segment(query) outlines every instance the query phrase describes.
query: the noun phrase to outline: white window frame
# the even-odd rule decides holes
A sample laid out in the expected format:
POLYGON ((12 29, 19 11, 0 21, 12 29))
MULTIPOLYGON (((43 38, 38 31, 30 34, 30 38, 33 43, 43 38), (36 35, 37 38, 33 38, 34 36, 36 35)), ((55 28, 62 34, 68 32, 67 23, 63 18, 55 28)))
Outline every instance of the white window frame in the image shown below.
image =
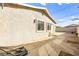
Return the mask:
POLYGON ((52 25, 51 23, 46 23, 46 31, 50 31, 51 31, 52 28, 51 26, 51 28, 50 30, 48 30, 48 24, 50 24, 52 27, 52 25))
POLYGON ((44 32, 45 30, 45 22, 40 19, 39 19, 37 20, 36 21, 36 32, 44 32), (44 30, 38 30, 38 21, 40 21, 44 22, 44 30))
POLYGON ((0 3, 1 5, 2 10, 4 6, 4 3, 0 3))

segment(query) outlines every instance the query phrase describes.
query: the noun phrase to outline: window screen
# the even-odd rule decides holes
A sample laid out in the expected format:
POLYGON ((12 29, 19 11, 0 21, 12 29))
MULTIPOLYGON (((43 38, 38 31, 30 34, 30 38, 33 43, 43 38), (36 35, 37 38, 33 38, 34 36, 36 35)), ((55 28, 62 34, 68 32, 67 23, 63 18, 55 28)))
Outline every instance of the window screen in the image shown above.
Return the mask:
POLYGON ((42 21, 38 21, 38 28, 39 32, 40 30, 44 30, 44 22, 42 21))
POLYGON ((51 24, 49 23, 47 23, 47 30, 51 30, 51 24))

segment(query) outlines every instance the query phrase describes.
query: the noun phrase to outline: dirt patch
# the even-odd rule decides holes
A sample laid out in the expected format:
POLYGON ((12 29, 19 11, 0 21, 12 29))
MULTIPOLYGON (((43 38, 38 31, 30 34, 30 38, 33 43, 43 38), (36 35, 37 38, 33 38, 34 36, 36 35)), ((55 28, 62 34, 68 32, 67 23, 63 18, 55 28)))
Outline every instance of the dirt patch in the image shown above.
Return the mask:
POLYGON ((59 56, 73 56, 73 55, 67 52, 61 51, 59 54, 59 56))

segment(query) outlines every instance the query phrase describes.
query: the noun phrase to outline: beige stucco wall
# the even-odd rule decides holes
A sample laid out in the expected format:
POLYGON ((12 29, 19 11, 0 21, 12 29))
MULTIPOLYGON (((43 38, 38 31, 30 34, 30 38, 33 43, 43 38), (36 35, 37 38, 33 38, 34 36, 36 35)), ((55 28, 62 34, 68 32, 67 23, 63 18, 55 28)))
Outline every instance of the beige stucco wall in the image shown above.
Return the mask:
MULTIPOLYGON (((49 31, 48 33, 48 31, 46 31, 46 27, 45 26, 45 30, 40 32, 37 32, 36 29, 36 23, 34 23, 34 19, 43 20, 41 21, 52 23, 53 25, 53 23, 47 16, 43 15, 42 14, 42 13, 36 11, 24 9, 22 9, 16 8, 18 9, 9 7, 4 7, 3 11, 0 7, 0 46, 15 46, 16 45, 29 43, 38 41, 43 40, 48 38, 49 31)), ((53 32, 54 31, 53 26, 51 32, 53 32)))

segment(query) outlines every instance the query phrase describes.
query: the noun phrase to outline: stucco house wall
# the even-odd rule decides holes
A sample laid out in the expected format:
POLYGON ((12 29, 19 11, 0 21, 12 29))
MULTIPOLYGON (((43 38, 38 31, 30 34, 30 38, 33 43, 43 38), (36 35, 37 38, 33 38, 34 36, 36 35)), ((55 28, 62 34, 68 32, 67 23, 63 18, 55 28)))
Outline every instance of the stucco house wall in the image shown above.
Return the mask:
POLYGON ((49 34, 50 31, 52 33, 54 30, 53 26, 54 28, 54 23, 45 15, 40 12, 33 10, 26 9, 20 8, 7 7, 3 7, 3 8, 4 9, 0 8, 0 46, 14 46, 18 45, 23 44, 34 42, 47 39, 49 34), (46 26, 44 31, 42 31, 38 32, 36 26, 37 28, 37 23, 36 25, 37 20, 40 20, 45 22, 44 24, 46 25, 46 21, 48 23, 49 23, 53 24, 52 29, 53 30, 47 31, 46 32, 46 26), (34 20, 36 19, 36 21, 34 24, 34 20))

